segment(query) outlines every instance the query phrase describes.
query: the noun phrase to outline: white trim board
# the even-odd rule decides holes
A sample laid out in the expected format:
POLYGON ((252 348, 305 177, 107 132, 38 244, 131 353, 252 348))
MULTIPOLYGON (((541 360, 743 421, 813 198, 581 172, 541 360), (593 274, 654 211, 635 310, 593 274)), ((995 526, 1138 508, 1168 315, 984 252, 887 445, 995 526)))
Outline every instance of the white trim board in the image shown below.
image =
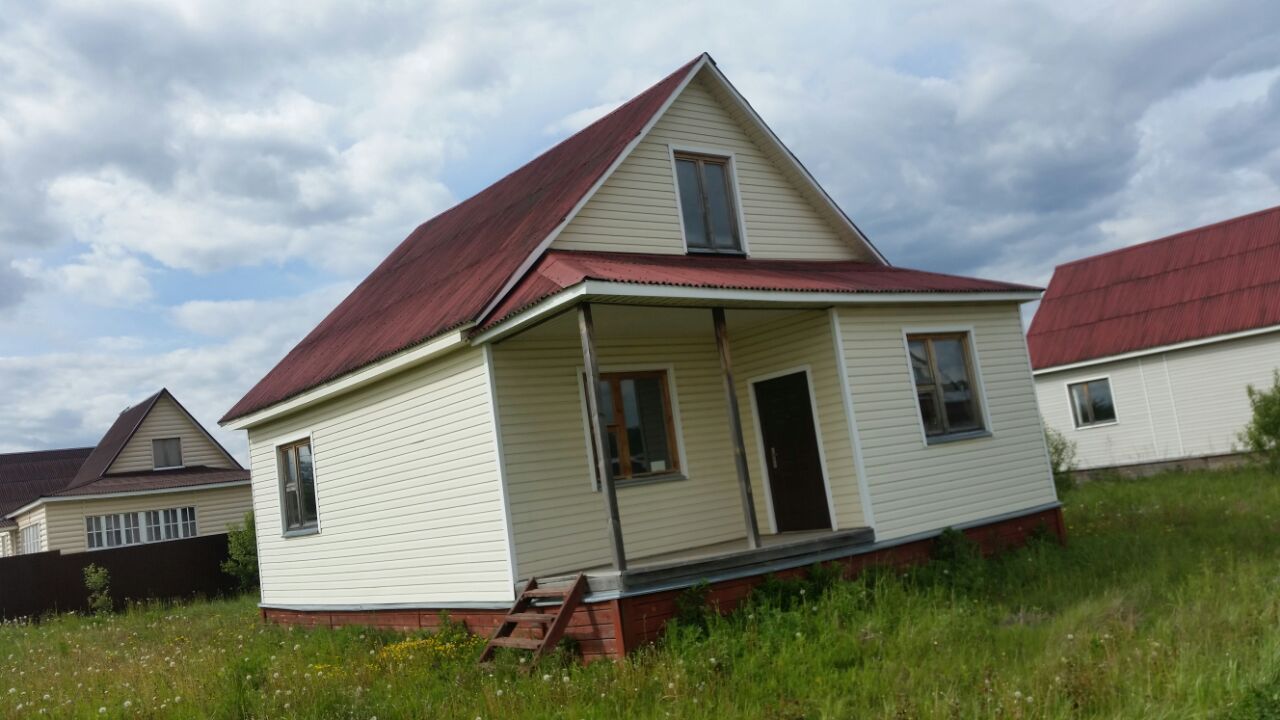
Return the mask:
POLYGON ((1185 349, 1276 332, 1280 332, 1280 325, 1269 326, 1203 338, 1167 345, 1160 346, 1066 364, 1047 367, 1033 370, 1033 375, 1037 377, 1106 363, 1115 362, 1185 349))
POLYGON ((838 310, 833 307, 828 310, 835 353, 846 418, 854 460, 864 524, 874 531, 875 525, 870 489, 863 456, 860 434, 858 429, 845 352, 838 310))
POLYGON ((13 518, 48 503, 124 498, 169 494, 187 492, 195 492, 251 485, 251 480, 238 481, 149 490, 64 496, 41 497, 6 514, 5 518, 13 518))
POLYGON ((484 366, 488 384, 496 468, 498 473, 499 491, 503 512, 504 531, 506 536, 509 571, 512 589, 512 599, 514 600, 515 586, 519 579, 514 533, 514 524, 512 518, 505 458, 502 439, 502 428, 498 400, 497 382, 493 354, 493 345, 486 345, 483 349, 484 366))
POLYGON ((776 516, 772 499, 772 480, 764 448, 763 432, 755 390, 755 384, 796 374, 803 374, 806 381, 823 485, 827 503, 830 527, 833 532, 838 531, 838 520, 828 471, 811 367, 808 363, 751 377, 745 381, 749 398, 762 476, 762 486, 766 499, 767 513, 771 534, 778 534, 776 516))

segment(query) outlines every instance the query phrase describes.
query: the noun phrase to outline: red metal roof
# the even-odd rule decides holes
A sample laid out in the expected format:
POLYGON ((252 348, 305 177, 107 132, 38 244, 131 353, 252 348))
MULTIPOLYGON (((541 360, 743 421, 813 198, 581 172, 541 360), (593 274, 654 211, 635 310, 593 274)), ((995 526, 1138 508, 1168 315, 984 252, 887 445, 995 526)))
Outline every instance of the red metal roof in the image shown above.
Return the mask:
POLYGON ((1031 325, 1027 338, 1034 368, 1041 369, 1280 324, 1280 206, 1134 246, 1058 266, 1031 325))
POLYGON ((233 468, 215 468, 203 466, 189 466, 179 469, 106 475, 86 485, 67 488, 58 492, 45 494, 60 497, 122 493, 181 488, 198 488, 209 485, 249 481, 250 475, 249 470, 233 468))
POLYGON ((556 226, 560 224, 679 87, 703 56, 699 56, 633 99, 469 199, 416 228, 356 289, 221 418, 223 422, 255 412, 476 319, 556 226))
POLYGON ((753 259, 729 257, 562 251, 548 251, 485 321, 485 326, 491 326, 539 301, 586 280, 594 280, 649 285, 748 290, 847 293, 920 293, 1039 292, 1039 288, 1023 285, 957 276, 857 261, 817 261, 753 259))

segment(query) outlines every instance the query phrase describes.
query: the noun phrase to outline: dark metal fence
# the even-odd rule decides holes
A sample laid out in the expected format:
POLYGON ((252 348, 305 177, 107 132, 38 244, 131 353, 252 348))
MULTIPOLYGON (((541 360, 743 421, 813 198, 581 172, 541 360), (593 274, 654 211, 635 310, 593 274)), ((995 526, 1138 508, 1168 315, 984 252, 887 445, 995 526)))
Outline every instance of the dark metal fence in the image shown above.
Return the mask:
POLYGON ((106 568, 110 577, 110 594, 119 608, 129 601, 151 599, 175 599, 228 594, 236 589, 236 581, 221 571, 220 564, 227 556, 227 534, 219 534, 188 539, 62 555, 57 551, 0 558, 0 618, 8 619, 57 612, 83 611, 88 609, 88 593, 84 584, 84 568, 91 564, 106 568))

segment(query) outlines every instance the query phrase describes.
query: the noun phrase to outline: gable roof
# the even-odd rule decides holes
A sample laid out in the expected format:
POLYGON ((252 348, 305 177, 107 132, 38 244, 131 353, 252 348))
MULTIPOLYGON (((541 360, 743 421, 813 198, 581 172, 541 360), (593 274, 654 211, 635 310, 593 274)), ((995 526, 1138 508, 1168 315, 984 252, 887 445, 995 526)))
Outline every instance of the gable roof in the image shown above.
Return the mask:
POLYGON ((121 413, 84 462, 67 487, 76 488, 93 482, 106 473, 114 460, 115 460, 159 399, 168 390, 162 389, 141 402, 128 408, 121 413))
POLYGON ((541 257, 552 240, 653 125, 689 81, 703 69, 709 67, 747 117, 754 119, 767 139, 778 146, 824 207, 849 227, 877 258, 884 260, 714 66, 709 54, 702 54, 629 101, 474 196, 418 227, 336 308, 220 419, 223 424, 274 405, 451 330, 472 326, 501 302, 541 257))
POLYGON ((5 515, 39 497, 64 489, 94 448, 79 448, 0 454, 0 528, 9 525, 4 519, 5 515))
POLYGON ((1029 330, 1028 341, 1033 367, 1039 370, 1244 331, 1280 325, 1280 206, 1062 265, 1055 272, 1029 330))
POLYGON ((482 323, 483 328, 491 327, 544 299, 588 280, 640 285, 713 289, 855 294, 991 293, 1024 292, 1038 293, 1041 289, 1030 286, 915 270, 867 262, 762 259, 604 252, 560 251, 545 252, 535 267, 482 323))

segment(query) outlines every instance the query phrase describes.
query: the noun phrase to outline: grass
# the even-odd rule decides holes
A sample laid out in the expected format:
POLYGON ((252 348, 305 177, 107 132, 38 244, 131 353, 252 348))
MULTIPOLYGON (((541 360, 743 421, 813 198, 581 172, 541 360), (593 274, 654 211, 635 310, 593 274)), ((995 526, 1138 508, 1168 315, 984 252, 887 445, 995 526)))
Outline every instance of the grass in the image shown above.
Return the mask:
POLYGON ((619 663, 546 662, 530 673, 511 656, 483 672, 473 664, 481 642, 454 631, 426 639, 358 629, 303 631, 261 625, 252 599, 142 608, 105 619, 64 616, 35 625, 0 625, 0 717, 269 718, 832 718, 1274 718, 1280 710, 1280 478, 1253 471, 1167 475, 1145 481, 1092 483, 1065 497, 1070 542, 1066 549, 1044 541, 992 561, 975 561, 959 546, 950 560, 906 573, 874 573, 823 589, 823 582, 775 584, 750 606, 727 618, 704 617, 677 627, 661 646, 619 663))

